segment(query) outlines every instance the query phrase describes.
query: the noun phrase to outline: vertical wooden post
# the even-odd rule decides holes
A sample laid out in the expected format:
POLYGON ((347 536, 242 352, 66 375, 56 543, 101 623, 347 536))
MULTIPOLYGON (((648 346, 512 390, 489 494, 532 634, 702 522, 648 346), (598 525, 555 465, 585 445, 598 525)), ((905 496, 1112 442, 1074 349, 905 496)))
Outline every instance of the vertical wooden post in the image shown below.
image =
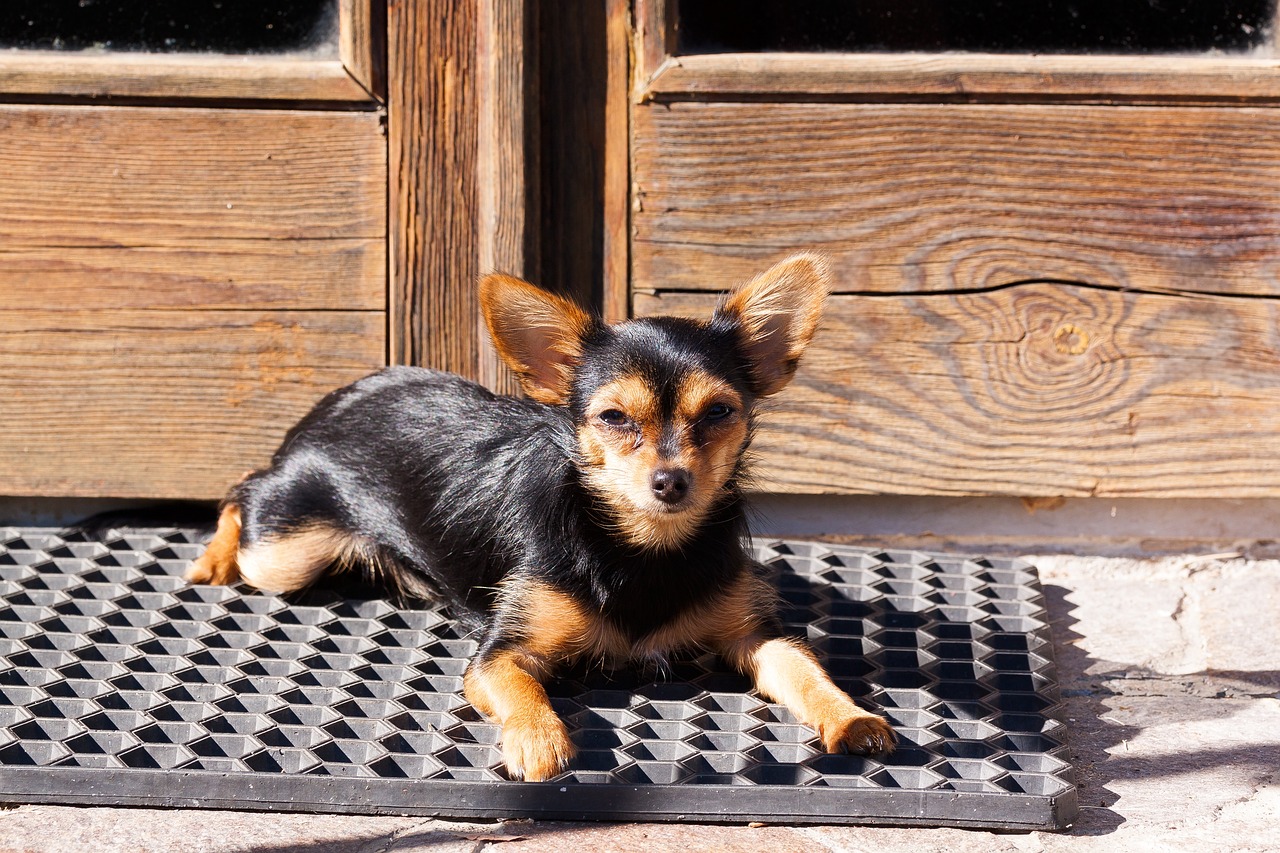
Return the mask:
POLYGON ((391 0, 388 10, 388 92, 390 180, 390 361, 396 363, 429 366, 461 373, 502 392, 517 388, 489 344, 477 301, 476 282, 480 274, 496 270, 532 279, 537 273, 527 212, 536 189, 528 130, 532 93, 529 83, 533 53, 526 39, 529 0, 391 0))
POLYGON ((389 219, 390 236, 389 355, 392 363, 430 366, 477 377, 479 330, 475 281, 479 270, 476 249, 477 108, 475 71, 477 0, 391 0, 388 7, 389 219))
POLYGON ((390 273, 390 361, 453 370, 502 391, 514 391, 515 383, 491 350, 479 311, 475 282, 480 274, 494 270, 519 275, 598 308, 612 321, 627 316, 629 2, 620 0, 584 5, 522 0, 391 0, 388 11, 388 84, 391 254, 390 273))
POLYGON ((630 315, 629 274, 630 209, 630 155, 631 65, 630 56, 631 24, 629 0, 607 0, 606 43, 606 87, 604 147, 603 232, 603 281, 601 310, 605 319, 611 322, 625 319, 630 315))
POLYGON ((670 60, 670 55, 675 52, 676 35, 675 28, 674 0, 648 0, 637 6, 634 23, 634 46, 633 96, 637 102, 643 101, 648 84, 670 60))
MULTIPOLYGON (((529 279, 538 278, 534 244, 529 238, 531 201, 536 199, 531 162, 537 146, 530 144, 529 130, 536 102, 531 86, 534 57, 531 40, 527 38, 529 19, 526 0, 478 0, 477 45, 478 150, 477 155, 477 249, 479 273, 501 272, 529 279)), ((479 381, 494 390, 513 394, 518 388, 511 372, 500 362, 484 327, 482 317, 477 317, 479 346, 477 370, 479 381)))

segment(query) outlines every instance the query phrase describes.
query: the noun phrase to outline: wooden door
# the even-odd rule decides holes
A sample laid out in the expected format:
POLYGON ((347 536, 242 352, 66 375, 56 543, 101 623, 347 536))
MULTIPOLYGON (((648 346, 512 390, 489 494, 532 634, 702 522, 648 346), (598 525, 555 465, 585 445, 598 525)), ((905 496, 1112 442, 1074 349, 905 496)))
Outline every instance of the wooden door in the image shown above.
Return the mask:
POLYGON ((759 442, 766 489, 802 493, 1152 497, 1275 497, 1280 490, 1280 65, 1274 58, 1272 3, 1237 4, 1235 24, 1211 21, 1214 4, 1189 4, 1205 14, 1162 42, 1144 43, 1148 30, 1124 16, 1149 4, 1112 3, 1080 32, 1088 44, 994 45, 942 15, 1001 4, 848 4, 637 0, 634 23, 636 62, 630 112, 630 282, 633 313, 707 313, 720 289, 794 250, 818 249, 832 256, 837 282, 823 328, 795 384, 771 415, 759 442), (818 53, 788 17, 817 7, 871 10, 882 15, 869 40, 818 53), (936 17, 898 30, 884 12, 911 13, 936 17), (1139 47, 1114 38, 1125 27, 1139 47))
MULTIPOLYGON (((141 44, 101 47, 106 36, 84 35, 71 13, 85 4, 13 3, 0 14, 67 15, 70 21, 54 40, 81 40, 70 50, 20 42, 0 55, 0 495, 24 495, 216 498, 248 468, 265 463, 286 429, 324 393, 386 363, 387 171, 381 44, 376 3, 364 0, 319 0, 314 6, 333 23, 316 42, 269 52, 180 45, 183 52, 165 52, 165 40, 183 33, 143 32, 141 44)), ((175 16, 210 3, 174 5, 175 16)))

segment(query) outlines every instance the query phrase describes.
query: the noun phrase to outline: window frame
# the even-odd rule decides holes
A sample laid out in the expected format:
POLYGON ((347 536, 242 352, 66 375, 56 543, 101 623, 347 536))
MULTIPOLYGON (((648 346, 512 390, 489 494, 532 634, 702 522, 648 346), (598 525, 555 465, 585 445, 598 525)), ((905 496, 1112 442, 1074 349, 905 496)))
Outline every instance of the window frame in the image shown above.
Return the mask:
POLYGON ((0 52, 0 100, 12 97, 106 98, 355 102, 383 101, 385 94, 383 38, 385 3, 380 10, 378 0, 338 0, 338 59, 315 59, 265 55, 155 54, 125 52, 96 54, 70 52, 13 50, 0 52))
MULTIPOLYGON (((1280 101, 1280 58, 1216 55, 1108 55, 949 53, 758 53, 676 54, 679 0, 636 0, 636 68, 633 101, 774 97, 888 101, 897 99, 966 100, 1029 102, 1067 100, 1077 103, 1239 103, 1280 101)), ((1280 39, 1279 21, 1272 25, 1280 39)))

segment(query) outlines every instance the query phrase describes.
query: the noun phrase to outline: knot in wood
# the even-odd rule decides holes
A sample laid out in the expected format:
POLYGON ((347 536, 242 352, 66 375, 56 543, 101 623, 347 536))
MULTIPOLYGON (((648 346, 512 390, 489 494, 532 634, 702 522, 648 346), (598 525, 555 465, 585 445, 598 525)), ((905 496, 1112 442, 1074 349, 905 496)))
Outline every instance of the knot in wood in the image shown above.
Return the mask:
POLYGON ((1070 323, 1064 323, 1055 330, 1053 337, 1055 347, 1059 353, 1074 355, 1081 355, 1089 347, 1089 336, 1082 328, 1070 323))

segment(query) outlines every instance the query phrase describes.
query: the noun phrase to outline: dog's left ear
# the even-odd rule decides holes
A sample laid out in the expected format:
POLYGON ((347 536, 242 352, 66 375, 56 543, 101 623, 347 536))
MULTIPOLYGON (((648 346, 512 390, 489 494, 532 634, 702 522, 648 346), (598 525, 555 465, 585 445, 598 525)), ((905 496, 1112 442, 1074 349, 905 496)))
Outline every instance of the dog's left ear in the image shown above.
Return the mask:
POLYGON ((561 405, 567 402, 574 370, 582 352, 582 342, 592 325, 592 318, 574 303, 514 277, 491 273, 480 280, 480 302, 487 326, 499 355, 516 375, 526 393, 539 402, 561 405))
POLYGON ((830 283, 830 275, 826 259, 821 255, 807 253, 790 256, 749 282, 735 289, 716 313, 716 318, 728 320, 736 325, 740 341, 749 361, 753 390, 757 395, 766 396, 782 390, 793 376, 800 358, 816 331, 830 283))

